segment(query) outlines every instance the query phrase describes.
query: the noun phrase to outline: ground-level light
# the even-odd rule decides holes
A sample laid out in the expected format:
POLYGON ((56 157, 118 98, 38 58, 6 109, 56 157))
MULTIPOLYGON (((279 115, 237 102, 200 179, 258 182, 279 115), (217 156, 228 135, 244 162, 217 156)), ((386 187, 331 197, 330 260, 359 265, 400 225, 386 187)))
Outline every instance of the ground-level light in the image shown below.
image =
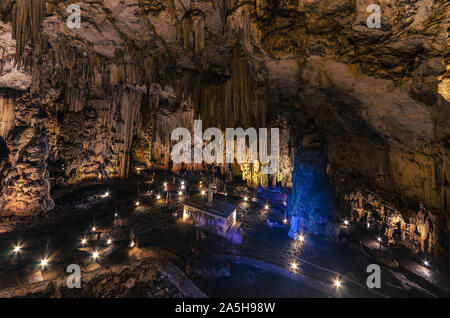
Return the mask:
POLYGON ((296 262, 293 262, 291 265, 291 269, 295 271, 296 269, 297 271, 298 266, 296 262))
POLYGON ((159 195, 156 196, 157 200, 161 199, 161 195, 157 194, 159 195))
POLYGON ((138 201, 136 201, 135 205, 138 206, 140 205, 140 202, 138 201))
POLYGON ((304 241, 305 237, 303 235, 299 235, 298 238, 299 241, 302 242, 304 241))
POLYGON ((268 208, 269 210, 269 205, 267 203, 265 206, 266 211, 268 208))
POLYGON ((21 246, 20 245, 16 245, 14 248, 14 250, 13 250, 15 254, 19 253, 21 250, 21 246))
POLYGON ((105 197, 105 198, 109 196, 111 194, 109 192, 105 192, 103 196, 105 197))
POLYGON ((118 213, 115 213, 114 216, 117 217, 118 217, 118 213))
POLYGON ((135 242, 133 241, 131 241, 130 246, 130 248, 133 248, 135 246, 135 242))
POLYGON ((182 191, 179 191, 178 194, 180 196, 182 196, 183 192, 182 194, 182 191))
POLYGON ((288 224, 286 223, 288 222, 286 218, 284 218, 283 221, 284 224, 288 224))
POLYGON ((91 232, 95 232, 96 231, 96 227, 94 225, 91 230, 93 231, 91 232))
POLYGON ((111 245, 112 243, 112 239, 108 239, 107 242, 108 245, 111 245))
POLYGON ((81 242, 82 245, 86 245, 87 243, 87 241, 84 237, 81 242))
POLYGON ((48 259, 47 258, 43 258, 40 263, 41 268, 43 268, 47 267, 48 263, 48 259))
POLYGON ((381 236, 380 238, 379 236, 377 239, 378 242, 381 242, 382 240, 381 236))
POLYGON ((201 195, 205 195, 206 193, 203 189, 201 192, 201 195))
POLYGON ((338 279, 337 278, 334 282, 334 284, 336 288, 340 288, 342 285, 340 280, 338 279))
POLYGON ((349 225, 349 221, 348 220, 344 220, 344 225, 349 225))
POLYGON ((426 260, 425 259, 424 264, 425 266, 429 266, 429 262, 426 260))
POLYGON ((245 203, 246 202, 248 201, 248 197, 246 195, 244 198, 245 203))
POLYGON ((98 259, 99 255, 99 252, 97 251, 95 251, 92 253, 92 257, 94 260, 98 259))

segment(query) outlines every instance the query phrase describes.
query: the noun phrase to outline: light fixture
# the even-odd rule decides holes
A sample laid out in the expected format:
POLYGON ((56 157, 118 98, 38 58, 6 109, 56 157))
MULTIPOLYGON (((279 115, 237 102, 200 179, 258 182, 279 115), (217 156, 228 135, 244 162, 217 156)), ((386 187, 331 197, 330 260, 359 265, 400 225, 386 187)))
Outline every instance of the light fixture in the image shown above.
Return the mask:
POLYGON ((381 236, 380 238, 379 236, 377 239, 378 242, 381 242, 382 240, 381 236))
POLYGON ((135 205, 138 206, 140 205, 140 202, 138 201, 136 201, 135 205))
POLYGON ((183 196, 181 195, 183 194, 182 191, 180 191, 178 192, 179 196, 183 196))
POLYGON ((265 206, 266 211, 268 208, 269 210, 269 205, 267 203, 265 206))
POLYGON ((225 191, 224 195, 227 196, 228 195, 225 191))
POLYGON ((157 200, 161 199, 161 195, 157 194, 159 195, 156 196, 157 200))
POLYGON ((182 180, 181 185, 184 186, 185 182, 183 181, 182 180))
POLYGON ((183 185, 181 185, 181 189, 185 189, 185 186, 183 185))
POLYGON ((297 271, 298 266, 296 262, 293 262, 291 265, 291 269, 295 271, 296 269, 297 271))
POLYGON ((247 202, 248 201, 248 197, 246 196, 244 196, 244 201, 247 202))
POLYGON ((47 258, 43 258, 40 263, 41 268, 45 268, 48 264, 48 260, 47 258))
POLYGON ((203 189, 201 192, 201 195, 205 195, 206 193, 203 189))
POLYGON ((16 245, 14 248, 14 250, 13 250, 15 254, 19 253, 21 250, 21 246, 20 245, 16 245))
POLYGON ((298 238, 299 241, 303 242, 305 238, 303 235, 299 235, 298 238))
POLYGON ((334 282, 334 284, 336 288, 340 288, 342 285, 340 281, 338 280, 340 279, 336 279, 334 282))
POLYGON ((133 241, 131 241, 130 246, 130 248, 133 248, 135 246, 135 242, 133 241))
POLYGON ((111 245, 112 243, 112 239, 108 239, 107 242, 108 245, 111 245))
POLYGON ((87 243, 87 241, 84 237, 81 242, 82 245, 86 245, 87 243))
POLYGON ((96 227, 94 225, 91 230, 93 231, 91 232, 95 232, 96 231, 96 227))
POLYGON ((115 213, 114 216, 117 217, 118 217, 118 213, 115 213))
POLYGON ((284 225, 285 224, 287 224, 287 219, 285 217, 283 220, 284 225))
POLYGON ((429 266, 429 262, 426 260, 425 259, 424 264, 425 266, 429 266))
POLYGON ((103 196, 106 198, 107 197, 111 194, 107 191, 108 192, 105 192, 103 196))
POLYGON ((370 228, 370 224, 371 223, 367 222, 367 228, 370 228))
POLYGON ((344 224, 347 225, 349 225, 349 221, 348 220, 344 220, 344 224))
POLYGON ((94 260, 98 259, 99 255, 99 252, 97 251, 95 251, 92 253, 92 257, 94 260))
POLYGON ((167 182, 164 182, 164 186, 166 187, 167 186, 167 182))

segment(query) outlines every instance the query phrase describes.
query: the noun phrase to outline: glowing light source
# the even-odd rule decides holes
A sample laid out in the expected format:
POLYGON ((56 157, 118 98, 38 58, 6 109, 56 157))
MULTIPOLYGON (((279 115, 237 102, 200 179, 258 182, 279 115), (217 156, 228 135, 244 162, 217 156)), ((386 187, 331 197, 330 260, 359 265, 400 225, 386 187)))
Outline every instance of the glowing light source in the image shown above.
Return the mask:
POLYGON ((183 185, 184 187, 185 182, 183 181, 182 180, 181 185, 183 185))
POLYGON ((97 251, 95 251, 92 253, 92 257, 94 260, 98 259, 99 255, 99 252, 97 251))
POLYGON ((45 258, 41 260, 40 264, 41 268, 43 268, 47 267, 48 263, 48 259, 46 258, 45 258))
POLYGON ((185 189, 185 186, 183 185, 181 185, 181 189, 185 189))
POLYGON ((265 206, 266 211, 268 208, 269 210, 269 205, 267 203, 265 206))
POLYGON ((182 194, 182 191, 179 191, 178 194, 180 196, 182 196, 183 192, 182 194))
POLYGON ((205 195, 206 193, 206 191, 202 190, 201 193, 201 195, 205 195))
POLYGON ((167 186, 167 182, 164 182, 164 186, 166 187, 167 186))
POLYGON ((140 205, 140 202, 138 201, 136 201, 135 205, 138 206, 140 205))
POLYGON ((291 265, 291 269, 295 271, 296 269, 297 271, 298 266, 296 262, 293 262, 291 265))
POLYGON ((14 250, 13 250, 15 254, 19 253, 21 250, 21 246, 20 245, 16 245, 14 248, 14 250))
POLYGON ((118 213, 115 213, 114 216, 117 217, 118 217, 118 213))
POLYGON ((91 230, 93 231, 91 232, 95 232, 97 229, 94 225, 91 230))
POLYGON ((285 217, 283 220, 284 225, 285 224, 287 224, 287 219, 285 217))
POLYGON ((105 198, 109 196, 110 194, 108 191, 104 193, 103 197, 105 197, 105 198))
POLYGON ((246 202, 248 201, 248 197, 246 195, 244 198, 245 203, 246 202))
POLYGON ((349 221, 348 220, 344 220, 344 225, 349 225, 349 221))
POLYGON ((112 239, 108 239, 107 242, 108 245, 111 245, 112 243, 112 239))
POLYGON ((336 288, 340 288, 342 285, 339 279, 336 279, 334 282, 334 284, 336 288))
POLYGON ((82 245, 86 245, 87 243, 87 241, 84 237, 81 242, 82 245))
POLYGON ((367 222, 367 228, 370 228, 370 224, 371 223, 367 222))
POLYGON ((378 242, 381 242, 382 240, 381 236, 380 238, 379 236, 377 239, 378 242))
POLYGON ((158 201, 159 200, 161 199, 161 195, 158 194, 156 197, 158 201))
POLYGON ((299 235, 298 238, 299 241, 302 242, 304 241, 305 237, 303 235, 299 235))
POLYGON ((429 262, 426 260, 423 262, 425 266, 429 266, 429 262))
POLYGON ((130 248, 133 248, 135 246, 135 242, 133 241, 131 241, 130 246, 130 248))

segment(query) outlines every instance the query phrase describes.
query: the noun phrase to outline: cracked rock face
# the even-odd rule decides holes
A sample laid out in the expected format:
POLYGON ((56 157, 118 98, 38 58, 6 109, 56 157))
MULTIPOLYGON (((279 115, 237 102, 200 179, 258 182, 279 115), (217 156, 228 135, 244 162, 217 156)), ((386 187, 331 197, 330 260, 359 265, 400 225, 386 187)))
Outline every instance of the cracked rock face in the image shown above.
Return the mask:
MULTIPOLYGON (((314 226, 310 210, 318 209, 327 233, 334 232, 326 223, 333 223, 339 217, 350 217, 363 222, 373 208, 351 205, 348 198, 357 193, 369 193, 392 208, 387 216, 380 212, 380 225, 392 241, 408 244, 409 239, 424 252, 436 251, 448 239, 441 235, 450 229, 449 150, 450 127, 448 46, 449 4, 438 0, 407 1, 337 0, 242 1, 236 0, 188 1, 142 0, 88 0, 81 2, 81 28, 69 29, 65 22, 68 16, 65 2, 56 0, 1 0, 0 5, 0 88, 9 92, 0 91, 0 136, 10 149, 9 160, 3 160, 2 203, 11 202, 15 186, 33 182, 36 175, 43 177, 40 190, 29 190, 42 208, 49 209, 47 162, 57 183, 67 184, 100 177, 125 177, 136 167, 155 167, 179 171, 180 167, 170 162, 170 129, 182 126, 192 130, 194 119, 203 119, 203 128, 281 127, 280 170, 273 176, 261 176, 258 163, 221 165, 221 173, 243 177, 249 186, 268 185, 278 182, 287 187, 313 188, 296 177, 294 162, 306 151, 318 151, 325 162, 314 166, 323 180, 327 178, 337 198, 337 208, 327 214, 325 206, 311 203, 308 211, 298 205, 303 194, 294 189, 288 214, 314 226), (33 108, 22 113, 20 97, 31 94, 48 116, 47 120, 34 120, 33 108), (374 2, 381 7, 381 28, 367 28, 367 7, 374 2), (18 161, 35 162, 32 173, 18 161), (33 149, 44 149, 39 156, 33 149)), ((205 165, 187 165, 188 170, 207 169, 205 165)), ((309 163, 307 159, 298 165, 307 172, 309 163)))

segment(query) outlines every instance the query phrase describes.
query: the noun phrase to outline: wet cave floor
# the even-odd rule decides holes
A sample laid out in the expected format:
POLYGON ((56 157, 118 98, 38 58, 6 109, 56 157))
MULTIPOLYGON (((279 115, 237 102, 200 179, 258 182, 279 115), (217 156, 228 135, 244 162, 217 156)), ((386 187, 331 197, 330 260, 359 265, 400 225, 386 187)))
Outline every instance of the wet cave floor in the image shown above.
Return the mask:
MULTIPOLYGON (((237 219, 241 224, 242 242, 236 245, 225 238, 199 230, 182 220, 182 204, 184 197, 177 195, 180 180, 178 176, 176 190, 170 201, 166 203, 163 184, 174 176, 156 174, 155 176, 139 177, 105 183, 95 182, 57 189, 54 193, 56 208, 45 215, 0 222, 0 289, 22 284, 38 272, 44 281, 65 275, 67 264, 78 264, 84 268, 104 268, 127 261, 123 254, 130 251, 131 233, 135 236, 137 247, 154 251, 178 267, 209 297, 449 297, 447 276, 441 271, 425 268, 407 256, 397 269, 382 265, 381 289, 370 289, 366 287, 367 272, 365 267, 372 262, 365 252, 349 248, 348 244, 340 244, 305 232, 305 240, 301 242, 288 237, 288 226, 270 227, 267 222, 268 217, 282 218, 285 212, 282 204, 271 203, 268 210, 263 207, 268 201, 252 195, 248 202, 244 202, 240 187, 229 190, 229 198, 238 204, 237 219), (39 262, 47 254, 49 262, 48 269, 39 272, 39 262), (15 255, 11 250, 18 241, 22 246, 21 252, 15 255), (99 261, 92 261, 92 251, 99 251, 99 261), (343 285, 337 289, 334 284, 337 278, 343 285), (80 242, 84 237, 88 241, 85 246, 80 242), (298 265, 297 270, 292 268, 293 263, 298 265), (157 194, 162 194, 162 198, 156 199, 157 194), (108 238, 112 240, 111 246, 107 242, 108 238)), ((191 186, 191 194, 200 190, 198 179, 185 179, 191 186)), ((359 242, 366 240, 370 248, 371 241, 366 237, 359 242)))

